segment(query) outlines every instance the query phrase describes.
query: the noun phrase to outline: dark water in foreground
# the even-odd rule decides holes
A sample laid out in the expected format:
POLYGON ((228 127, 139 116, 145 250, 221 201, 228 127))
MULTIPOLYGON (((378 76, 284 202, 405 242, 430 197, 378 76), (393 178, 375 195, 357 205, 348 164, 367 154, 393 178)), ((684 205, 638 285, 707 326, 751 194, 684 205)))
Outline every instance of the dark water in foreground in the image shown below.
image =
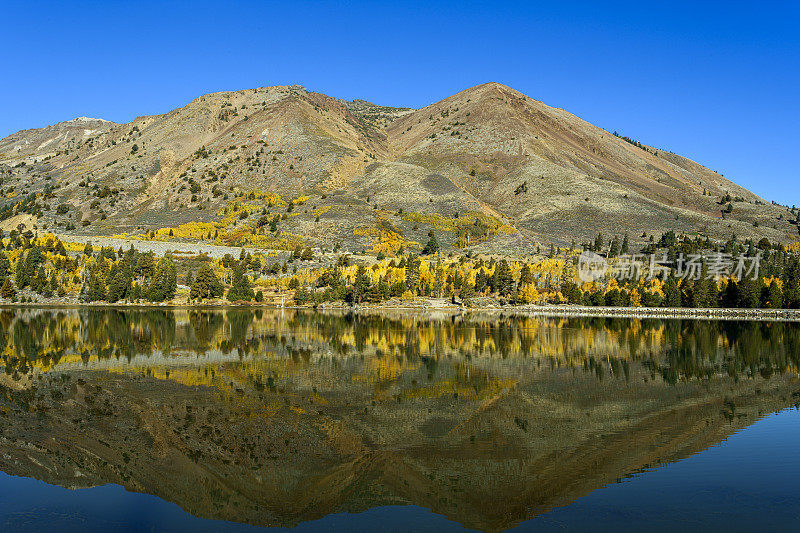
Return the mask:
POLYGON ((416 317, 397 313, 366 317, 285 311, 0 311, 0 354, 0 531, 251 531, 262 527, 331 530, 447 531, 460 529, 561 531, 566 530, 795 530, 800 520, 800 413, 800 326, 789 324, 680 321, 416 317))

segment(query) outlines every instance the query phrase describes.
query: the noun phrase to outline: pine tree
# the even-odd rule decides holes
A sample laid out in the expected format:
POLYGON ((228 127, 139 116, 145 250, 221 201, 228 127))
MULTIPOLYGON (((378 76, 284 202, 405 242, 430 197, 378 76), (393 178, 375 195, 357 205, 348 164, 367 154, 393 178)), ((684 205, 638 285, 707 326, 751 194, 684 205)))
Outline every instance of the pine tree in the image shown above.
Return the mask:
POLYGON ((234 271, 234 276, 232 285, 227 294, 227 299, 232 302, 241 300, 245 301, 249 301, 253 299, 255 295, 250 283, 249 277, 243 273, 239 268, 234 271))
POLYGON ((565 278, 565 279, 561 286, 561 293, 567 300, 571 304, 580 304, 582 297, 582 293, 580 289, 574 281, 573 278, 565 278))
POLYGON ((25 261, 21 255, 17 261, 15 271, 15 276, 16 286, 21 289, 26 287, 30 281, 30 274, 27 266, 25 261))
POLYGON ((738 284, 734 279, 728 280, 722 295, 721 300, 723 307, 728 308, 737 308, 739 301, 739 291, 738 284))
POLYGON ((609 253, 609 257, 616 257, 619 255, 620 251, 620 243, 618 237, 615 236, 612 240, 611 243, 609 253))
POLYGON ((366 269, 363 265, 359 265, 358 267, 353 285, 353 298, 356 303, 361 303, 369 293, 370 287, 370 280, 366 273, 366 269))
POLYGON ((681 307, 681 293, 674 275, 670 275, 667 279, 664 286, 664 294, 665 292, 664 305, 667 307, 681 307))
POLYGON ((95 271, 91 271, 85 281, 81 291, 81 300, 89 302, 105 300, 106 298, 106 291, 104 282, 101 278, 95 271))
POLYGON ((476 274, 476 279, 474 289, 477 293, 482 293, 486 287, 488 283, 488 279, 487 275, 481 267, 476 274))
POLYGON ((436 253, 439 251, 440 247, 433 230, 431 230, 428 235, 429 235, 429 240, 421 252, 422 255, 431 255, 436 253))
POLYGON ((595 238, 593 251, 597 252, 601 252, 604 244, 604 240, 602 234, 598 233, 597 237, 595 238))
POLYGON ((139 284, 134 282, 131 287, 129 300, 134 301, 139 301, 142 297, 142 290, 139 284))
POLYGON ((717 281, 714 277, 708 277, 706 281, 707 291, 707 307, 715 308, 719 307, 720 301, 720 291, 718 286, 717 281))
POLYGON ((107 296, 109 302, 113 303, 125 298, 130 290, 131 278, 130 274, 124 269, 119 269, 112 279, 109 285, 107 296))
POLYGON ((475 287, 468 283, 465 283, 461 290, 459 294, 460 298, 466 303, 469 303, 470 299, 475 297, 475 287))
POLYGON ((739 291, 737 307, 744 308, 758 308, 760 305, 760 300, 761 290, 758 281, 745 277, 739 283, 739 291))
POLYGON ((5 253, 0 252, 0 279, 8 277, 11 271, 11 265, 9 260, 5 253))
POLYGON ((784 307, 792 309, 800 308, 800 272, 796 271, 796 266, 786 268, 782 277, 784 282, 783 287, 784 307))
POLYGON ((706 280, 702 277, 692 282, 691 301, 690 306, 693 308, 702 308, 707 307, 708 295, 706 280))
POLYGON ((405 281, 407 290, 408 290, 416 294, 419 286, 419 270, 420 262, 412 253, 407 259, 405 267, 405 281))
POLYGON ((46 275, 42 266, 40 266, 38 270, 31 280, 31 289, 37 293, 42 294, 47 285, 47 280, 46 275))
POLYGON ((762 307, 778 309, 783 307, 783 293, 782 289, 774 279, 766 289, 765 293, 766 297, 764 302, 762 302, 762 307))
POLYGON ((531 284, 533 281, 533 277, 532 273, 528 264, 525 264, 522 268, 520 273, 520 277, 519 286, 523 286, 531 284))
POLYGON ((137 262, 133 273, 140 278, 149 279, 155 274, 154 259, 154 255, 151 251, 147 253, 139 254, 137 262))
POLYGON ((168 255, 159 260, 156 266, 155 271, 147 291, 147 296, 150 301, 161 302, 172 299, 175 295, 177 290, 177 276, 176 269, 172 260, 168 255))
POLYGON ((17 293, 13 285, 10 280, 10 278, 6 277, 0 289, 0 296, 5 299, 15 301, 17 296, 17 293))
POLYGON ((208 264, 204 264, 198 271, 190 290, 190 298, 193 300, 200 300, 210 298, 217 298, 222 296, 224 289, 221 283, 212 269, 208 264))
POLYGON ((504 258, 496 266, 492 279, 492 290, 502 296, 510 296, 513 291, 513 279, 509 264, 504 258))

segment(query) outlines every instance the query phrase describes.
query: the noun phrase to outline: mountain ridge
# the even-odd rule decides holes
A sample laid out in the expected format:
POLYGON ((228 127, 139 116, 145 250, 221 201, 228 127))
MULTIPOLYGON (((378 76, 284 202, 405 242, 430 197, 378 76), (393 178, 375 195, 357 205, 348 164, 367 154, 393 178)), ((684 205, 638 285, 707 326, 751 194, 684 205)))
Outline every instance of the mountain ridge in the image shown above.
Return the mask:
MULTIPOLYGON (((37 229, 101 234, 149 232, 192 222, 218 224, 235 199, 253 195, 285 206, 300 199, 314 208, 283 218, 273 237, 286 234, 322 247, 333 239, 347 249, 375 249, 390 233, 406 244, 421 242, 430 230, 441 232, 444 247, 462 248, 466 241, 478 251, 529 253, 531 243, 584 241, 598 234, 628 234, 635 240, 669 231, 724 240, 734 235, 788 243, 798 233, 793 210, 775 205, 691 159, 633 141, 593 125, 563 109, 551 107, 500 83, 490 82, 466 89, 420 109, 376 105, 365 100, 344 101, 294 85, 209 93, 167 113, 141 116, 126 124, 82 117, 37 129, 23 130, 0 140, 0 165, 6 206, 34 193, 37 229), (489 228, 471 229, 458 215, 471 213, 489 228), (53 200, 68 207, 57 215, 53 200)), ((228 244, 252 244, 260 231, 255 222, 245 217, 226 233, 239 233, 248 226, 253 236, 228 244)), ((279 206, 257 201, 249 207, 275 215, 279 206)), ((8 212, 19 215, 18 204, 8 212)))

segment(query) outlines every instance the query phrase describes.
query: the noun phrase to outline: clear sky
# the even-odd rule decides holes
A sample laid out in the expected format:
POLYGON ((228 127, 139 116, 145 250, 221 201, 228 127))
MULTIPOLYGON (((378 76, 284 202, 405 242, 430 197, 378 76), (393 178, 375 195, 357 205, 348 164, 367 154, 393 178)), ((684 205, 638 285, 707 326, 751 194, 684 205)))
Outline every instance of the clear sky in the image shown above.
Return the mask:
POLYGON ((563 108, 596 125, 697 160, 768 199, 800 206, 800 2, 681 2, 565 2, 421 2, 391 3, 268 1, 118 2, 4 0, 1 5, 4 20, 0 34, 0 136, 84 115, 126 123, 136 116, 167 112, 204 93, 282 84, 299 84, 328 95, 348 99, 361 98, 385 105, 421 107, 473 85, 489 81, 501 82, 550 105, 563 108))

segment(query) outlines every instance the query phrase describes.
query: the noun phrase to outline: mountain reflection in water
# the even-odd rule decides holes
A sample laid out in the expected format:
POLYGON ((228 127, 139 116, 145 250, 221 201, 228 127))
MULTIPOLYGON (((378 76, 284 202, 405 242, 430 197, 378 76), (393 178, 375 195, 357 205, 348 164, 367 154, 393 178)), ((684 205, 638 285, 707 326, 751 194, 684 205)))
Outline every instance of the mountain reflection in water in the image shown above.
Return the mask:
POLYGON ((259 525, 288 526, 342 512, 358 512, 389 505, 419 505, 470 528, 499 531, 563 505, 624 477, 701 452, 766 415, 800 402, 797 374, 800 357, 800 326, 788 323, 633 320, 501 318, 495 315, 417 317, 401 313, 353 315, 273 310, 0 310, 3 373, 0 377, 0 470, 74 489, 112 483, 173 502, 195 516, 259 525))

